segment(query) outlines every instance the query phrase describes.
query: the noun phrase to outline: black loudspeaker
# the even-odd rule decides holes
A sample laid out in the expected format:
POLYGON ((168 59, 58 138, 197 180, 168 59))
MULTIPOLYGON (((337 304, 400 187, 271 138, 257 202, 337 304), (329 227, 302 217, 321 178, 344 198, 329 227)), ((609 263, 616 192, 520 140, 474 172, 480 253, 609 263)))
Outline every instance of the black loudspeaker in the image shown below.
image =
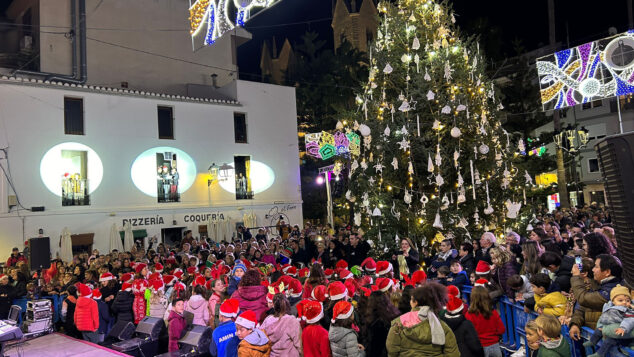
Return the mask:
POLYGON ((195 351, 202 353, 209 350, 209 346, 211 342, 212 336, 212 329, 207 326, 193 325, 193 328, 186 333, 178 342, 180 343, 182 347, 190 351, 194 350, 195 351))
POLYGON ((604 182, 605 191, 618 245, 618 252, 623 265, 624 277, 629 286, 634 286, 634 181, 634 159, 633 155, 634 147, 634 133, 609 136, 595 145, 597 156, 604 182))
POLYGON ((145 316, 139 323, 136 328, 136 332, 139 337, 149 338, 152 340, 158 340, 162 328, 166 326, 162 319, 148 316, 145 316))
POLYGON ((29 250, 30 254, 29 258, 30 264, 30 269, 33 271, 41 269, 46 269, 50 268, 50 241, 49 237, 44 237, 40 238, 33 238, 29 239, 29 250))
POLYGON ((126 321, 118 321, 113 327, 109 333, 107 337, 121 341, 131 339, 135 331, 135 326, 132 322, 126 321))

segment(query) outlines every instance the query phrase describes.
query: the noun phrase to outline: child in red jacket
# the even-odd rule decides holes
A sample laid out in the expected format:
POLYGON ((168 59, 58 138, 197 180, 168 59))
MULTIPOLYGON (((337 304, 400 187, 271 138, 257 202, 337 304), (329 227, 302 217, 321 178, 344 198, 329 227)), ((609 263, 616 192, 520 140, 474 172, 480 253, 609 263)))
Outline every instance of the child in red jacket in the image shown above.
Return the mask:
POLYGON ((324 309, 321 303, 317 301, 307 300, 303 300, 298 306, 298 313, 305 320, 307 324, 302 333, 302 338, 304 357, 332 357, 329 340, 328 331, 320 325, 320 321, 324 316, 324 309))
POLYGON ((505 332, 505 328, 501 319, 497 311, 493 308, 493 304, 488 291, 485 287, 479 286, 475 286, 472 290, 470 300, 471 304, 466 315, 466 319, 472 322, 475 328, 481 343, 484 349, 485 356, 489 357, 502 357, 502 352, 499 345, 500 336, 505 332))
POLYGON ((185 305, 184 300, 182 296, 176 296, 173 300, 173 306, 172 310, 169 315, 168 320, 168 333, 169 337, 168 350, 170 352, 177 351, 179 350, 178 341, 183 335, 184 330, 187 326, 187 322, 183 316, 183 313, 185 309, 185 305))
POLYGON ((74 321, 77 328, 82 334, 84 340, 94 343, 98 343, 100 339, 98 331, 99 325, 99 312, 97 302, 92 297, 92 291, 89 286, 79 283, 78 289, 80 297, 77 300, 74 316, 74 321))

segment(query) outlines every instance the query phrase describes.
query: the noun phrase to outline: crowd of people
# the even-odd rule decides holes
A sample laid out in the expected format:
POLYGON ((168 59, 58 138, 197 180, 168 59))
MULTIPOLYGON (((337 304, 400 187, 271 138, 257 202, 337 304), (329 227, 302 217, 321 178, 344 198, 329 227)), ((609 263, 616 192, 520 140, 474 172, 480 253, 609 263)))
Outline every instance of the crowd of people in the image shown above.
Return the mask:
POLYGON ((76 255, 71 263, 57 260, 38 276, 29 271, 26 258, 15 247, 0 277, 0 319, 6 318, 13 299, 25 296, 30 299, 56 294, 64 297, 57 329, 68 335, 99 344, 118 320, 138 323, 147 315, 165 320, 166 349, 174 352, 189 323, 212 327, 211 356, 503 356, 499 341, 506 329, 494 304, 501 297, 524 306, 525 311, 539 314, 525 326, 527 337, 527 356, 570 356, 570 345, 560 334, 562 324, 569 326, 571 340, 580 341, 580 329, 586 325, 596 331, 589 343, 601 345, 598 356, 619 356, 634 339, 634 311, 631 307, 631 293, 622 281, 622 268, 609 216, 598 210, 557 212, 536 217, 525 237, 513 231, 499 238, 487 231, 479 239, 441 238, 429 248, 417 239, 401 238, 396 252, 373 259, 373 248, 361 230, 345 227, 336 230, 329 226, 278 226, 279 235, 260 228, 255 235, 241 226, 234 241, 220 243, 194 238, 189 230, 178 246, 134 247, 131 252, 88 253, 76 255), (469 287, 470 295, 466 304, 465 287, 469 287))

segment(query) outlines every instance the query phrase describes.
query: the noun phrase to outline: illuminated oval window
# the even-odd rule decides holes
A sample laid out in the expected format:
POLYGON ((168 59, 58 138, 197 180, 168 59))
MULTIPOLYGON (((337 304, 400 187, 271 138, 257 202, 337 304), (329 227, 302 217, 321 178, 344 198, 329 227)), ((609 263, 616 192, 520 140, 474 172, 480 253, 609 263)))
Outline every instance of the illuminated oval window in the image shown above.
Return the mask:
MULTIPOLYGON (((244 186, 249 187, 249 192, 256 194, 265 191, 271 187, 275 179, 274 171, 267 165, 258 161, 250 160, 247 171, 249 172, 244 175, 248 177, 249 183, 244 186)), ((235 194, 237 193, 236 187, 241 188, 240 180, 236 180, 235 173, 236 169, 232 170, 229 170, 227 179, 219 182, 220 186, 226 191, 235 194)), ((236 168, 236 163, 232 161, 229 165, 236 168)), ((236 198, 240 199, 243 197, 238 197, 236 198)))
POLYGON ((197 172, 195 164, 192 158, 185 152, 179 149, 171 147, 155 147, 145 151, 136 158, 131 167, 131 178, 136 187, 145 194, 152 197, 157 197, 157 202, 179 202, 181 193, 185 192, 191 187, 195 180, 197 172))
POLYGON ((90 194, 98 188, 103 178, 103 165, 101 160, 95 151, 86 145, 74 142, 66 142, 55 146, 48 150, 41 160, 40 167, 40 172, 41 178, 46 187, 54 194, 63 198, 62 202, 64 206, 78 205, 88 205, 90 194))

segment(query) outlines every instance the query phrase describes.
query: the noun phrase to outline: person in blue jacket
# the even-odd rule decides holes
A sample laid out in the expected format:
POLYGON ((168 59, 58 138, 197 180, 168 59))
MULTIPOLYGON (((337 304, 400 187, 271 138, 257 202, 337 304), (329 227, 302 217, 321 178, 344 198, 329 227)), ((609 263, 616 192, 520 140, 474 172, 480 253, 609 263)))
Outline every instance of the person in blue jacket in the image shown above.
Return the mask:
POLYGON ((92 297, 97 303, 99 315, 99 327, 97 331, 99 335, 99 342, 103 342, 105 337, 108 333, 110 323, 113 318, 110 314, 110 310, 106 302, 102 301, 102 295, 98 288, 92 291, 92 297))
POLYGON ((463 286, 469 284, 469 278, 467 274, 463 269, 462 265, 461 265, 459 260, 454 260, 451 262, 450 269, 451 273, 447 279, 447 284, 456 286, 461 291, 463 290, 463 286))
POLYGON ((229 280, 227 291, 228 296, 230 296, 237 290, 239 282, 246 272, 247 270, 246 266, 242 263, 243 262, 239 260, 235 262, 235 265, 232 271, 232 274, 229 280))
POLYGON ((219 318, 220 324, 213 330, 212 339, 209 348, 210 355, 213 357, 237 356, 237 349, 239 342, 236 332, 235 320, 238 314, 239 308, 239 302, 234 299, 228 299, 220 305, 219 318), (227 346, 231 343, 236 346, 227 346))

